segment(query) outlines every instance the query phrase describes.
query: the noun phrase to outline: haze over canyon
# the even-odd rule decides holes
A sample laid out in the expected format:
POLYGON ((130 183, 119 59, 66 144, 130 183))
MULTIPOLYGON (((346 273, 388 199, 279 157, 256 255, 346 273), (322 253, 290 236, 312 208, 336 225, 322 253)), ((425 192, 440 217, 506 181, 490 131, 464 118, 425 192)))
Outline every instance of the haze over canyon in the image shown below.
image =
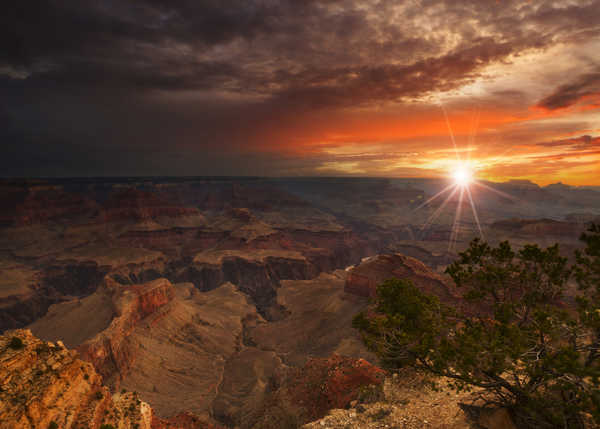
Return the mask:
MULTIPOLYGON (((377 284, 391 277, 405 278, 450 304, 461 299, 443 270, 469 242, 480 233, 467 200, 424 202, 448 185, 445 180, 332 178, 326 179, 198 178, 6 180, 2 182, 1 230, 0 329, 27 328, 26 343, 34 336, 77 351, 79 358, 92 364, 105 386, 113 392, 135 392, 152 410, 155 419, 182 418, 191 412, 204 424, 251 427, 260 423, 277 427, 275 415, 287 403, 303 405, 297 417, 302 423, 322 417, 329 408, 345 407, 364 383, 379 383, 376 369, 347 369, 348 385, 331 397, 331 403, 314 403, 311 391, 293 387, 294 377, 317 377, 316 384, 328 382, 311 365, 362 367, 378 363, 352 327, 352 317, 367 306, 377 284), (465 210, 457 226, 454 215, 460 206, 465 210), (426 225, 426 220, 443 206, 441 214, 426 225)), ((474 190, 483 235, 493 244, 508 238, 516 245, 536 241, 543 245, 559 242, 565 255, 580 247, 577 236, 600 217, 600 192, 592 188, 575 188, 564 185, 541 187, 529 182, 488 183, 496 191, 474 190)))

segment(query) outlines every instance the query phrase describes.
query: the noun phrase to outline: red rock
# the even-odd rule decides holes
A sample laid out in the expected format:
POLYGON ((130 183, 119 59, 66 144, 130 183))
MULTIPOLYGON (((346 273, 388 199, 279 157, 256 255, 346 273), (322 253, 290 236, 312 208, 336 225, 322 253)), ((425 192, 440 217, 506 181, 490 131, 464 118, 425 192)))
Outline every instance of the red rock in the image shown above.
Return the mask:
POLYGON ((19 188, 3 188, 0 192, 0 224, 12 224, 16 226, 23 226, 44 223, 53 220, 65 221, 84 216, 89 216, 100 208, 97 203, 83 195, 64 191, 61 186, 35 186, 27 189, 19 188))
POLYGON ((106 222, 134 220, 138 221, 163 217, 172 218, 193 215, 200 215, 198 209, 184 206, 165 200, 154 193, 142 191, 133 188, 129 188, 114 193, 104 205, 104 207, 99 216, 99 221, 106 222))
POLYGON ((83 359, 93 363, 97 371, 111 384, 116 383, 124 376, 131 365, 135 356, 128 344, 127 337, 135 328, 138 322, 169 302, 173 297, 174 292, 172 284, 167 280, 162 278, 142 285, 125 286, 117 283, 107 277, 105 287, 110 288, 114 294, 113 301, 117 312, 117 316, 112 321, 109 327, 77 348, 83 359))
POLYGON ((49 428, 53 421, 60 429, 71 429, 80 428, 99 429, 103 423, 122 428, 150 429, 153 411, 148 404, 139 400, 137 394, 128 392, 111 395, 108 389, 102 385, 102 379, 90 364, 77 358, 76 352, 67 350, 60 341, 56 344, 43 342, 26 330, 9 331, 0 338, 0 429, 22 429, 49 428), (23 343, 17 347, 10 345, 17 337, 23 343))
POLYGON ((366 297, 374 297, 376 293, 376 287, 384 281, 393 278, 406 279, 412 281, 415 286, 425 292, 437 295, 442 301, 450 303, 456 301, 458 297, 452 284, 430 269, 424 264, 416 259, 400 254, 392 254, 388 255, 381 255, 367 259, 350 271, 345 284, 345 292, 366 297))
POLYGON ((229 211, 229 215, 233 218, 244 222, 248 222, 253 219, 253 217, 250 212, 249 209, 245 208, 233 208, 229 211))
POLYGON ((363 359, 344 357, 335 354, 326 359, 311 358, 302 368, 292 370, 292 377, 285 383, 284 387, 287 391, 292 403, 297 404, 305 409, 306 417, 310 420, 318 419, 324 416, 330 409, 345 408, 351 401, 356 400, 361 389, 370 385, 378 385, 384 382, 386 372, 363 359))

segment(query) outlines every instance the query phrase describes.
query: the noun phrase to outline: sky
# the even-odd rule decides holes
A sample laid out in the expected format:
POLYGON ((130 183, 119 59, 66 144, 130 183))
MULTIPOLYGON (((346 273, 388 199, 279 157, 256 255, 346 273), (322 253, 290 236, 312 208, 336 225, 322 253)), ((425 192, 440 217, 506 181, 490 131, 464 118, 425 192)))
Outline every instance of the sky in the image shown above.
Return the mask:
POLYGON ((208 175, 444 177, 461 164, 468 164, 479 178, 497 181, 529 179, 541 185, 560 182, 576 185, 600 185, 600 0, 545 1, 529 0, 106 0, 18 0, 0 5, 0 176, 208 175))

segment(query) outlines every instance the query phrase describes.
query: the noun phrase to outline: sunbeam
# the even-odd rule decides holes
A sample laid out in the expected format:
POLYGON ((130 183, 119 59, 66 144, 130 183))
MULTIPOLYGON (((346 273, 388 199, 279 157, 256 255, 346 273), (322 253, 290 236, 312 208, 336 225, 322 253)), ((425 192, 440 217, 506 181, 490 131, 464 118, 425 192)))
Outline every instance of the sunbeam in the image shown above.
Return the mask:
POLYGON ((475 181, 474 184, 478 186, 482 187, 493 192, 497 193, 497 194, 509 199, 514 202, 525 202, 521 200, 502 191, 500 191, 496 189, 482 183, 478 181, 475 181))
POLYGON ((486 240, 485 239, 480 223, 476 207, 475 206, 471 191, 469 187, 466 187, 467 194, 469 199, 473 214, 482 240, 486 240))
POLYGON ((458 186, 454 186, 453 190, 450 194, 428 219, 424 225, 422 226, 421 231, 422 231, 434 221, 439 215, 444 208, 456 193, 457 192, 459 188, 458 186))
POLYGON ((433 196, 423 203, 416 208, 415 211, 418 210, 431 202, 432 202, 444 193, 450 190, 454 187, 455 187, 455 184, 452 184, 447 187, 433 196))
POLYGON ((485 236, 474 196, 470 186, 478 186, 516 202, 522 201, 504 192, 500 191, 477 180, 475 176, 476 168, 471 161, 471 149, 475 143, 481 112, 479 108, 476 109, 471 121, 471 126, 467 138, 468 149, 466 159, 461 159, 460 154, 445 106, 441 102, 440 104, 456 156, 456 162, 449 173, 452 183, 428 199, 417 207, 415 211, 419 210, 428 205, 446 193, 450 192, 442 203, 429 217, 419 230, 423 231, 429 227, 440 215, 459 190, 458 204, 456 208, 448 245, 448 251, 455 250, 461 228, 462 205, 465 201, 465 193, 468 200, 480 238, 485 240, 485 236))
POLYGON ((465 187, 461 187, 460 190, 459 201, 457 206, 453 224, 448 250, 450 251, 454 249, 458 237, 459 227, 460 220, 462 212, 462 206, 465 189, 465 187))
POLYGON ((457 161, 460 161, 460 156, 453 132, 450 124, 446 109, 445 108, 443 104, 440 104, 441 107, 445 118, 446 123, 454 148, 456 155, 457 161))

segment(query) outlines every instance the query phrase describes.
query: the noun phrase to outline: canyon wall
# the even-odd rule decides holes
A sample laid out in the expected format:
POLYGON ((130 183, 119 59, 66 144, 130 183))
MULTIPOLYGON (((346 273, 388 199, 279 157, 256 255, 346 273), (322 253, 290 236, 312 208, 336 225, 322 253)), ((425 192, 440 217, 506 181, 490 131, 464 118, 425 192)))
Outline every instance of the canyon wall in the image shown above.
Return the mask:
POLYGON ((67 350, 60 342, 55 344, 41 341, 26 330, 8 331, 0 340, 0 429, 27 429, 55 427, 65 429, 84 427, 91 429, 99 429, 102 424, 110 424, 119 429, 150 429, 152 421, 152 410, 148 404, 139 400, 137 394, 126 392, 111 395, 110 391, 102 384, 102 379, 91 364, 77 358, 76 352, 67 350))

